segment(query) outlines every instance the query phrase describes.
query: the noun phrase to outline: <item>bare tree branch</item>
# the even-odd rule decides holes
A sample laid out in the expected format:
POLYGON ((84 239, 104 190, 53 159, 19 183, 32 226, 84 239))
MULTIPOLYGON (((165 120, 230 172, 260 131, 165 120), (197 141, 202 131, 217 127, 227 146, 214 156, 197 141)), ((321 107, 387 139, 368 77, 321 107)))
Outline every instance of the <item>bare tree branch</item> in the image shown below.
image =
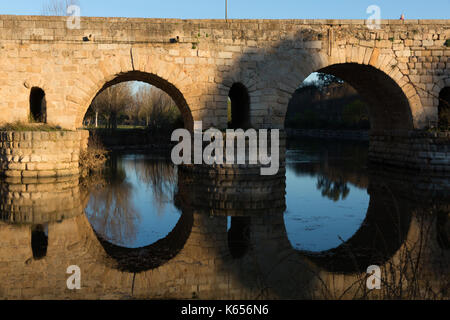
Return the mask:
POLYGON ((72 5, 75 5, 80 6, 80 4, 79 0, 48 0, 44 3, 43 4, 41 14, 47 16, 67 16, 67 8, 72 5))

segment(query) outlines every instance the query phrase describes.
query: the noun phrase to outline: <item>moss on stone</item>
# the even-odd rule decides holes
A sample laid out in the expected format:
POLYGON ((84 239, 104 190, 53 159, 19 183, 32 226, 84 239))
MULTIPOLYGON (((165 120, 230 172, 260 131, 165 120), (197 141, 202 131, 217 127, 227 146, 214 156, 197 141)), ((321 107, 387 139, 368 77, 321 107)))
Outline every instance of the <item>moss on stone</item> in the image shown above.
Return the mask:
POLYGON ((0 126, 0 131, 17 131, 21 132, 32 131, 43 131, 47 132, 56 131, 70 131, 68 130, 62 129, 62 128, 58 126, 41 123, 34 123, 14 122, 16 123, 11 123, 5 124, 0 126))

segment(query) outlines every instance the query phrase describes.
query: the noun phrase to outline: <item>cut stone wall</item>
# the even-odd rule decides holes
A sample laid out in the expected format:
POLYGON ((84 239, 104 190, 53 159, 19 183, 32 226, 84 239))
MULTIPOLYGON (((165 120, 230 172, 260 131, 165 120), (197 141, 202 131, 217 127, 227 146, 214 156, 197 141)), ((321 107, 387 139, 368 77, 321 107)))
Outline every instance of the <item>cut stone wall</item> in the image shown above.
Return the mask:
POLYGON ((8 178, 13 179, 43 178, 69 176, 79 174, 79 161, 80 151, 86 148, 89 135, 89 131, 79 130, 77 131, 60 131, 46 132, 40 131, 20 132, 6 131, 0 132, 0 174, 8 178))
POLYGON ((437 119, 438 95, 443 88, 450 85, 448 61, 450 50, 445 44, 450 37, 450 20, 381 20, 380 29, 369 29, 365 20, 186 20, 167 19, 81 18, 81 29, 68 29, 66 17, 13 16, 0 15, 0 94, 0 122, 26 121, 28 117, 30 88, 37 87, 45 91, 47 106, 47 122, 69 129, 79 128, 92 100, 103 87, 123 81, 134 80, 145 81, 168 92, 180 108, 185 120, 202 120, 205 126, 227 127, 227 104, 229 92, 234 83, 241 83, 247 88, 250 98, 250 123, 257 128, 283 128, 289 99, 305 78, 315 71, 326 71, 341 77, 352 85, 373 104, 372 123, 381 128, 398 129, 393 125, 423 128, 437 119))
POLYGON ((436 132, 414 131, 408 132, 393 132, 389 134, 383 133, 382 134, 372 133, 370 137, 369 158, 371 162, 410 169, 415 169, 425 171, 435 171, 450 172, 450 132, 436 132))
MULTIPOLYGON (((439 93, 450 84, 449 58, 450 20, 381 20, 379 29, 369 29, 365 20, 188 20, 164 19, 81 18, 81 29, 67 29, 67 17, 13 16, 0 15, 0 123, 28 121, 30 90, 35 87, 45 91, 47 122, 69 130, 79 128, 92 101, 99 91, 117 83, 134 80, 146 82, 166 91, 173 99, 181 111, 186 127, 191 128, 194 121, 202 121, 204 129, 213 126, 223 130, 228 126, 228 97, 232 86, 238 82, 246 87, 250 99, 249 114, 251 127, 283 129, 288 103, 298 86, 313 72, 325 72, 339 77, 353 86, 368 104, 372 129, 379 131, 426 129, 438 120, 439 93)), ((417 161, 410 159, 411 151, 400 152, 389 145, 383 147, 376 141, 373 154, 386 164, 395 162, 401 167, 403 158, 423 166, 428 156, 421 155, 417 161), (395 154, 386 154, 389 147, 395 154)), ((21 176, 23 164, 8 160, 12 167, 5 169, 10 176, 21 176)), ((52 174, 53 170, 76 170, 76 168, 54 169, 37 171, 43 176, 52 174)), ((442 159, 434 159, 432 165, 439 168, 442 159)), ((433 152, 434 144, 419 152, 433 152)), ((416 142, 400 142, 412 146, 416 142)))

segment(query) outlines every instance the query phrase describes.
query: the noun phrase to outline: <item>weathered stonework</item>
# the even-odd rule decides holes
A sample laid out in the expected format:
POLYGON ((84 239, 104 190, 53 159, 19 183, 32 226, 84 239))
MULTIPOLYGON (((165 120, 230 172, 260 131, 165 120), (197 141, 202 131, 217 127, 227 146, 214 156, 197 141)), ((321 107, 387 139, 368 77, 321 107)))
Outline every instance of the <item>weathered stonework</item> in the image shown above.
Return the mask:
POLYGON ((408 131, 410 132, 394 132, 379 134, 372 134, 370 138, 369 159, 373 162, 386 165, 399 166, 410 169, 446 172, 450 172, 450 132, 408 131))
POLYGON ((105 86, 125 80, 142 80, 163 88, 175 99, 187 120, 203 120, 206 126, 227 127, 227 93, 233 83, 240 82, 248 88, 251 100, 251 123, 257 127, 282 128, 289 99, 299 84, 312 72, 322 70, 341 76, 358 90, 373 106, 372 119, 376 126, 386 127, 406 121, 402 126, 420 128, 437 119, 438 96, 441 89, 450 85, 448 62, 450 50, 444 43, 450 36, 450 20, 383 20, 379 30, 368 29, 364 20, 189 20, 163 19, 89 18, 81 18, 81 29, 67 29, 65 17, 15 16, 0 16, 0 67, 0 92, 2 96, 0 103, 0 123, 28 119, 28 100, 30 87, 40 87, 46 92, 48 122, 72 129, 80 126, 85 113, 96 94, 105 86), (385 97, 392 101, 386 106, 379 104, 385 97))
POLYGON ((45 132, 41 131, 19 132, 0 132, 0 172, 9 179, 27 179, 57 177, 79 175, 79 159, 80 151, 86 148, 89 135, 89 131, 79 130, 77 131, 59 131, 45 132))
POLYGON ((30 88, 38 87, 45 91, 47 122, 72 130, 81 126, 85 114, 95 96, 102 90, 117 83, 130 80, 144 81, 165 90, 174 100, 180 109, 187 127, 192 128, 194 121, 203 121, 203 128, 213 126, 223 129, 227 127, 228 94, 234 83, 241 83, 247 88, 250 99, 250 124, 256 128, 283 128, 288 102, 298 85, 313 72, 320 71, 338 76, 353 86, 368 103, 372 128, 375 132, 406 131, 426 128, 438 120, 439 91, 450 85, 449 48, 445 43, 450 37, 450 20, 381 20, 380 29, 369 29, 364 20, 189 20, 163 19, 91 18, 81 18, 81 29, 68 29, 65 17, 15 16, 0 16, 0 123, 28 120, 30 88))

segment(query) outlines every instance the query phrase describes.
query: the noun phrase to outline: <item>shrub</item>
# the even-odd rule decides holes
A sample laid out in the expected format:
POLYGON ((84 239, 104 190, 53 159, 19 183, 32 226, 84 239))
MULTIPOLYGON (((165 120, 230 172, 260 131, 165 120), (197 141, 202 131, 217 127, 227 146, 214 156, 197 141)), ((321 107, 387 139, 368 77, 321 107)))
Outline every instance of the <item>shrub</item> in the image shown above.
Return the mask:
POLYGON ((108 151, 105 148, 98 137, 95 133, 91 133, 88 144, 87 149, 80 152, 79 162, 80 166, 80 170, 83 177, 87 176, 93 172, 96 172, 102 170, 107 160, 108 151))

